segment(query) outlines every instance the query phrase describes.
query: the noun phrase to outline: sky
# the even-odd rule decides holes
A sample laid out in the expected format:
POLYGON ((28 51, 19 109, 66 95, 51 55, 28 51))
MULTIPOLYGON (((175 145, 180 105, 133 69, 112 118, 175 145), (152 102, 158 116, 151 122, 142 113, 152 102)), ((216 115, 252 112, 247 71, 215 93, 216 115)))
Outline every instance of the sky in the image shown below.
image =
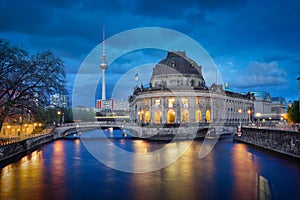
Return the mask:
MULTIPOLYGON (((83 1, 73 0, 62 1, 58 0, 0 0, 0 37, 9 40, 12 45, 17 45, 33 53, 49 50, 63 60, 67 74, 67 86, 70 96, 83 99, 81 103, 85 106, 93 106, 95 99, 101 98, 101 86, 97 84, 96 89, 90 92, 87 88, 96 88, 92 84, 101 83, 101 71, 99 67, 101 56, 102 28, 105 26, 106 39, 114 38, 129 30, 147 27, 158 27, 179 32, 191 38, 201 45, 215 63, 223 83, 228 82, 230 88, 235 92, 266 91, 270 93, 272 97, 283 96, 288 101, 298 100, 298 88, 297 79, 300 75, 300 0, 205 0, 187 0, 183 1, 175 0, 133 0, 129 1, 121 0, 87 0, 83 1), (74 91, 74 84, 79 73, 88 56, 94 52, 97 58, 90 66, 80 84, 81 90, 79 94, 74 91), (94 100, 90 103, 85 102, 84 93, 94 92, 94 100)), ((146 48, 124 53, 119 51, 120 56, 112 59, 110 45, 107 45, 106 50, 109 67, 106 73, 107 89, 107 96, 126 100, 127 96, 135 85, 149 82, 153 66, 160 60, 166 57, 166 52, 174 49, 160 49, 146 48), (136 73, 140 75, 138 84, 133 78, 136 73), (116 91, 124 91, 125 84, 128 91, 123 94, 116 91)), ((118 52, 117 46, 124 47, 134 43, 139 36, 123 38, 121 42, 114 46, 114 53, 118 52)), ((176 50, 186 50, 173 37, 165 36, 160 43, 177 44, 176 50)), ((203 74, 207 68, 203 65, 203 74)), ((187 50, 187 56, 192 55, 187 50)))

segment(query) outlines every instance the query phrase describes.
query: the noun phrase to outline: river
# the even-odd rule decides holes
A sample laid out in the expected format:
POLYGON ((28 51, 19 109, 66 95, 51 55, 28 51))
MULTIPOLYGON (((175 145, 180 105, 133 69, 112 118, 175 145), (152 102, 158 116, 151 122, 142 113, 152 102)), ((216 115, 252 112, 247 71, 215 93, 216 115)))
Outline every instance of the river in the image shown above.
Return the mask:
POLYGON ((149 154, 165 147, 167 142, 152 141, 122 137, 119 131, 114 131, 109 140, 102 137, 95 137, 101 130, 95 130, 82 133, 82 139, 62 139, 44 145, 22 157, 14 159, 12 163, 2 166, 0 182, 0 199, 6 200, 13 199, 132 199, 257 199, 300 199, 300 164, 299 160, 245 144, 232 141, 230 138, 219 140, 209 154, 203 158, 199 158, 199 152, 203 144, 203 140, 185 141, 180 141, 170 144, 176 149, 160 151, 160 160, 164 160, 174 154, 182 146, 187 147, 186 151, 173 162, 153 171, 150 166, 154 166, 153 164, 120 156, 111 152, 113 146, 121 148, 127 152, 138 153, 150 160, 149 154), (128 171, 135 169, 145 169, 149 171, 144 173, 132 173, 113 169, 129 165, 128 171), (107 156, 108 160, 100 161, 92 151, 91 147, 100 151, 107 156))

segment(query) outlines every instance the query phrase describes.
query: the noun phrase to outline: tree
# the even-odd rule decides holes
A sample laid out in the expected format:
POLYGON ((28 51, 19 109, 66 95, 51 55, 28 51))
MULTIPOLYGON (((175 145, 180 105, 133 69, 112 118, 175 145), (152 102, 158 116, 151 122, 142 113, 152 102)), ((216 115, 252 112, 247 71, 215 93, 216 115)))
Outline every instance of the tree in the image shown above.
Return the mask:
POLYGON ((31 55, 23 49, 18 47, 12 46, 6 41, 0 38, 0 109, 1 113, 0 118, 0 130, 4 121, 7 116, 14 115, 18 113, 29 114, 33 116, 37 116, 41 110, 43 108, 47 105, 50 94, 59 93, 64 94, 66 93, 65 84, 65 73, 62 60, 56 57, 49 51, 44 52, 31 55))
POLYGON ((299 101, 294 101, 294 103, 288 108, 287 113, 287 117, 289 122, 296 123, 300 123, 300 119, 299 106, 299 101))

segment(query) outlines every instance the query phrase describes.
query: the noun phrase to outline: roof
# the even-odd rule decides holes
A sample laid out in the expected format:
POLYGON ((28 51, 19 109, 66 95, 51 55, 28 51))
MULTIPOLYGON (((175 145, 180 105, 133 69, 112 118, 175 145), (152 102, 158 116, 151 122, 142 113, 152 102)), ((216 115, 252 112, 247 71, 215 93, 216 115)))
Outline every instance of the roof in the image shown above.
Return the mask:
POLYGON ((250 92, 253 93, 256 100, 266 101, 268 102, 272 102, 272 99, 269 93, 267 92, 262 91, 260 92, 250 92))
POLYGON ((272 97, 272 103, 275 104, 286 105, 286 101, 284 97, 272 97))
POLYGON ((167 57, 158 62, 158 63, 153 70, 153 72, 152 76, 162 75, 175 74, 179 74, 186 75, 191 74, 198 75, 202 76, 201 69, 196 62, 192 60, 193 59, 187 57, 185 52, 168 52, 168 53, 167 57))

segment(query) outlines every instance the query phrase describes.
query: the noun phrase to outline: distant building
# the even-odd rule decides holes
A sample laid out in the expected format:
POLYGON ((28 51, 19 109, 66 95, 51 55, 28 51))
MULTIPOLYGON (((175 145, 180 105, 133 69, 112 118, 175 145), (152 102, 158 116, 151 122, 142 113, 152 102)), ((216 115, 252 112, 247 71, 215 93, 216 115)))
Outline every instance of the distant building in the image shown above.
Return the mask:
POLYGON ((68 97, 67 95, 57 94, 53 94, 55 95, 50 95, 50 107, 53 107, 64 108, 68 107, 68 97))
POLYGON ((129 109, 129 105, 128 101, 118 100, 113 99, 110 99, 106 100, 97 100, 96 104, 96 108, 101 110, 118 111, 128 111, 129 109))
POLYGON ((286 101, 284 97, 272 97, 272 102, 271 109, 272 119, 278 120, 282 119, 283 115, 286 114, 287 110, 286 112, 286 101))
POLYGON ((254 96, 255 96, 254 107, 254 116, 258 119, 278 120, 282 119, 283 114, 286 114, 286 101, 284 97, 271 97, 270 93, 262 91, 263 92, 253 92, 254 96))
POLYGON ((255 98, 254 105, 254 116, 257 118, 269 118, 271 113, 272 98, 268 92, 250 92, 253 93, 255 98))

